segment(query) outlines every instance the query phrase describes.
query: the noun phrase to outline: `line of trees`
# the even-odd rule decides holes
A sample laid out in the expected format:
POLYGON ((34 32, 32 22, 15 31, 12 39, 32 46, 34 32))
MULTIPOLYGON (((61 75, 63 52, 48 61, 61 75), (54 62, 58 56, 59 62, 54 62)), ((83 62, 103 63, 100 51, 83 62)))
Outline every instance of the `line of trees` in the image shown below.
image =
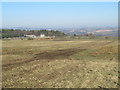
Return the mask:
POLYGON ((29 31, 17 29, 13 30, 15 29, 2 29, 0 33, 1 34, 1 38, 8 38, 19 37, 23 37, 25 35, 34 35, 38 36, 42 34, 45 34, 47 36, 58 36, 58 37, 62 36, 66 36, 66 34, 62 32, 58 31, 50 30, 52 31, 44 30, 31 30, 29 31))

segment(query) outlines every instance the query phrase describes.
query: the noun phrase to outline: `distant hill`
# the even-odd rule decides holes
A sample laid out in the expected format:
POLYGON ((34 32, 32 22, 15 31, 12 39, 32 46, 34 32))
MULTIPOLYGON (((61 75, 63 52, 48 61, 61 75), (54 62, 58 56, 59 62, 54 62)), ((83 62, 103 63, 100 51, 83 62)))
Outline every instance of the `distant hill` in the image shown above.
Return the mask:
POLYGON ((84 35, 90 33, 92 33, 96 35, 97 36, 118 36, 118 30, 116 29, 98 29, 88 30, 84 29, 86 30, 68 30, 62 31, 65 33, 71 35, 75 35, 73 34, 80 35, 84 35))
POLYGON ((118 36, 118 31, 111 31, 107 32, 96 32, 95 34, 98 36, 118 36))
POLYGON ((114 37, 118 36, 118 32, 117 28, 115 29, 116 28, 108 29, 100 29, 102 28, 98 29, 86 29, 82 28, 84 29, 79 29, 73 30, 75 29, 71 30, 73 29, 69 30, 63 30, 57 31, 59 30, 55 31, 57 30, 45 30, 47 29, 39 30, 28 30, 14 29, 2 29, 2 33, 1 31, 2 34, 0 34, 1 37, 4 38, 20 37, 23 37, 25 35, 33 35, 40 36, 41 34, 45 34, 45 36, 51 36, 62 37, 68 35, 85 35, 91 33, 96 35, 97 36, 116 36, 114 37))

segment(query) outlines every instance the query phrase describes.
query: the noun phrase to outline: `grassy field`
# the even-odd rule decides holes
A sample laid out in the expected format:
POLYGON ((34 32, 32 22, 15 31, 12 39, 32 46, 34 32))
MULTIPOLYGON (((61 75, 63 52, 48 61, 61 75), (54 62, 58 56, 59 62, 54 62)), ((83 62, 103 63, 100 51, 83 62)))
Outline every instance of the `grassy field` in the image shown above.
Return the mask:
POLYGON ((2 76, 2 84, 3 88, 26 88, 24 87, 33 88, 117 88, 118 80, 118 44, 117 40, 104 40, 98 39, 100 40, 96 40, 90 39, 92 40, 73 40, 69 41, 51 40, 3 40, 2 43, 2 68, 3 72, 2 76))

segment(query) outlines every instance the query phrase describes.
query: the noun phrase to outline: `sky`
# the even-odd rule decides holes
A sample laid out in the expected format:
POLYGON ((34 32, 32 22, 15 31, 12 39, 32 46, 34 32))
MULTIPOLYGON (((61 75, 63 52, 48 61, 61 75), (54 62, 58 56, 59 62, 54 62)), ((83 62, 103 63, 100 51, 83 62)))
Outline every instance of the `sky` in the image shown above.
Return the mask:
POLYGON ((119 0, 0 0, 3 2, 119 2, 119 0))
POLYGON ((3 28, 22 27, 41 28, 72 28, 89 27, 96 27, 113 26, 117 26, 118 20, 118 3, 116 2, 2 2, 2 26, 3 28))

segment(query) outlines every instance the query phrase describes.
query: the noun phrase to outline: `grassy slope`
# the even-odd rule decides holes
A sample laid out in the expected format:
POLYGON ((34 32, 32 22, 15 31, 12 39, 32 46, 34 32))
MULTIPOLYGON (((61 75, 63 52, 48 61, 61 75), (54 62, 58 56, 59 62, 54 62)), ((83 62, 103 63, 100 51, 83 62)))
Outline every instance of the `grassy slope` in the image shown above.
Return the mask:
POLYGON ((118 78, 118 72, 117 74, 118 69, 117 56, 117 49, 118 49, 117 45, 117 41, 109 40, 89 40, 61 41, 55 41, 25 40, 11 40, 7 41, 3 41, 3 87, 28 87, 32 88, 36 87, 41 88, 50 88, 54 87, 67 88, 99 88, 97 87, 112 88, 117 87, 118 78), (66 53, 71 53, 69 54, 66 53))

